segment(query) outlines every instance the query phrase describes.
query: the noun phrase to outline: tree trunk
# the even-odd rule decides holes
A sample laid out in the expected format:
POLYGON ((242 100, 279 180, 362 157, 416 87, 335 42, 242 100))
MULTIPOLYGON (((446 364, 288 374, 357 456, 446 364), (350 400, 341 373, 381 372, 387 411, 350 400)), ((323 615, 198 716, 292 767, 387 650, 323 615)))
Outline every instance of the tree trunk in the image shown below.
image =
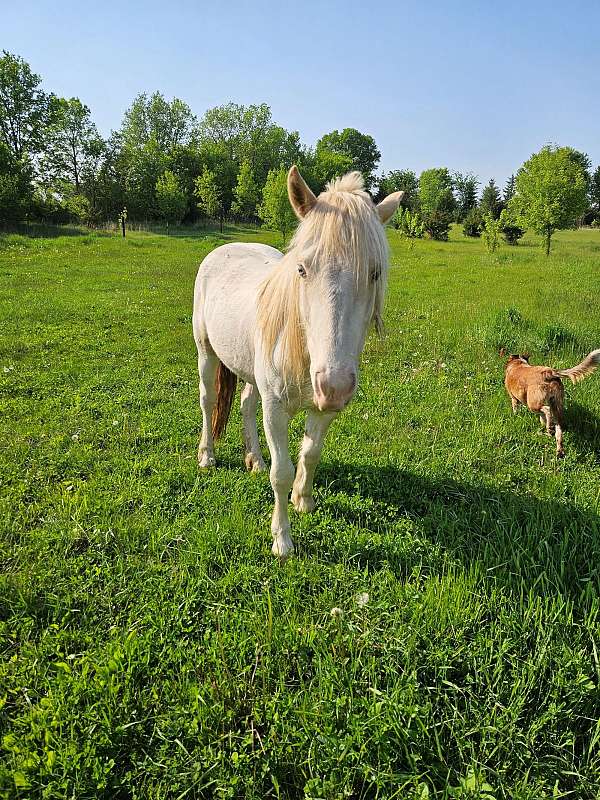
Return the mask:
POLYGON ((545 246, 545 250, 546 256, 549 256, 550 252, 551 240, 552 232, 550 228, 548 228, 546 232, 545 246))

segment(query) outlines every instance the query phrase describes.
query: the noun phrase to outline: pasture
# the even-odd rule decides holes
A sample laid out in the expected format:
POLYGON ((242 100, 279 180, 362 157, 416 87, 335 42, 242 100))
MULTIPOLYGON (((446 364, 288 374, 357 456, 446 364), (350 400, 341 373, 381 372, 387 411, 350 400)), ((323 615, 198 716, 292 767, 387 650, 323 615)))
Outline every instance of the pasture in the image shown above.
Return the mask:
MULTIPOLYGON (((217 448, 218 469, 199 473, 196 458, 200 421, 195 348, 191 330, 192 287, 199 261, 217 244, 239 238, 280 245, 277 233, 229 228, 220 234, 167 236, 155 234, 0 237, 1 588, 0 597, 0 795, 21 798, 369 798, 592 799, 600 793, 599 582, 600 558, 600 374, 567 389, 565 459, 556 461, 553 441, 538 435, 538 418, 524 412, 513 418, 503 387, 499 347, 530 352, 532 362, 571 367, 600 343, 600 230, 558 233, 549 259, 532 236, 491 256, 455 228, 449 242, 417 241, 412 247, 393 230, 385 339, 368 338, 357 397, 329 431, 316 478, 316 512, 291 516, 296 555, 281 567, 272 556, 269 526, 272 498, 268 475, 245 473, 238 408, 217 448)), ((302 417, 290 426, 293 454, 301 439, 302 417)))

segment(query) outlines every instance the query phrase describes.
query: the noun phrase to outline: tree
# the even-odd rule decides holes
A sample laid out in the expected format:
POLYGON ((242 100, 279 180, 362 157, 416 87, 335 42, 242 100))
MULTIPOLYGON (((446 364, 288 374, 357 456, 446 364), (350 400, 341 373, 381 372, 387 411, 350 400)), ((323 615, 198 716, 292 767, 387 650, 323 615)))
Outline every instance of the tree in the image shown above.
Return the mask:
POLYGON ((0 141, 0 221, 18 221, 26 217, 33 199, 32 172, 30 164, 27 159, 16 160, 6 145, 0 141))
POLYGON ((249 161, 245 160, 242 164, 238 175, 237 182, 234 193, 235 198, 231 207, 233 214, 243 218, 248 218, 253 216, 256 212, 256 208, 260 195, 260 190, 256 183, 252 169, 249 161))
POLYGON ((472 173, 462 173, 456 172, 453 176, 453 185, 456 195, 456 219, 459 223, 464 220, 472 209, 477 205, 477 198, 479 183, 479 179, 472 173))
POLYGON ((80 193, 82 176, 91 169, 103 147, 103 142, 91 117, 90 109, 78 99, 52 98, 51 124, 46 128, 44 153, 42 157, 42 171, 50 184, 65 181, 73 185, 76 194, 80 193))
POLYGON ((515 177, 513 173, 507 181, 504 189, 502 201, 505 208, 514 195, 515 193, 515 177))
POLYGON ((146 146, 150 141, 154 141, 160 150, 167 153, 177 146, 189 143, 193 135, 197 122, 188 105, 176 97, 169 103, 160 92, 154 92, 150 97, 145 93, 138 94, 125 114, 121 130, 123 146, 125 150, 136 151, 146 146))
POLYGON ((158 210, 161 217, 171 223, 179 223, 184 216, 187 208, 187 199, 185 194, 180 185, 176 175, 171 170, 166 170, 158 179, 156 183, 156 201, 158 210))
POLYGON ((518 246, 518 240, 523 236, 525 232, 523 228, 517 224, 513 214, 508 208, 504 208, 501 213, 499 218, 500 228, 505 240, 510 246, 518 246))
POLYGON ((501 223, 492 213, 486 212, 483 217, 484 225, 482 235, 488 253, 493 254, 498 248, 500 244, 501 223))
POLYGON ((270 170, 263 191, 263 200, 258 209, 258 214, 265 226, 280 231, 285 241, 288 233, 296 225, 296 218, 288 199, 287 180, 287 171, 283 168, 270 170))
POLYGON ((196 178, 195 194, 198 199, 198 208, 205 213, 209 219, 219 219, 221 233, 223 228, 223 219, 224 215, 223 211, 222 194, 214 172, 205 166, 201 175, 196 178))
POLYGON ((598 166, 591 177, 590 186, 590 200, 592 207, 600 213, 600 166, 598 166))
POLYGON ((464 236, 472 238, 480 238, 483 229, 484 221, 480 210, 477 206, 473 206, 468 212, 464 218, 463 223, 463 232, 464 236))
POLYGON ((21 58, 3 50, 0 59, 0 140, 5 144, 15 161, 21 161, 26 155, 33 156, 39 152, 43 141, 44 129, 48 119, 49 98, 39 87, 42 78, 31 71, 30 66, 21 58))
POLYGON ((320 193, 328 182, 352 170, 353 166, 352 160, 350 156, 322 149, 315 152, 313 158, 311 168, 309 171, 314 179, 315 184, 313 188, 316 194, 320 193))
POLYGON ((484 219, 487 215, 491 215, 495 220, 499 218, 502 208, 502 203, 500 197, 500 192, 493 178, 492 178, 483 190, 480 202, 480 209, 484 219))
POLYGON ((570 148, 548 145, 529 158, 518 171, 515 183, 515 194, 509 205, 509 210, 514 213, 518 222, 530 227, 544 238, 546 256, 550 254, 551 238, 555 230, 572 226, 577 218, 585 209, 587 201, 587 190, 586 179, 581 164, 574 159, 570 148))
POLYGON ((417 176, 412 170, 407 169, 405 170, 393 170, 387 173, 383 173, 379 181, 376 202, 383 200, 387 195, 397 191, 405 191, 400 205, 404 208, 416 209, 418 205, 418 192, 419 184, 417 176))
POLYGON ((437 211, 445 212, 453 212, 455 205, 455 201, 453 193, 453 184, 449 169, 445 168, 434 168, 423 171, 419 179, 419 201, 422 212, 427 215, 437 211))
POLYGON ((374 173, 381 155, 372 136, 364 134, 353 128, 346 128, 340 132, 335 130, 325 135, 317 142, 316 149, 317 158, 322 150, 348 157, 351 163, 351 169, 360 171, 363 175, 366 188, 370 190, 376 181, 374 173))
POLYGON ((169 167, 169 160, 168 156, 156 140, 152 138, 142 147, 133 151, 121 151, 119 158, 123 170, 125 187, 125 202, 131 218, 145 219, 154 215, 157 207, 155 193, 158 179, 169 167))

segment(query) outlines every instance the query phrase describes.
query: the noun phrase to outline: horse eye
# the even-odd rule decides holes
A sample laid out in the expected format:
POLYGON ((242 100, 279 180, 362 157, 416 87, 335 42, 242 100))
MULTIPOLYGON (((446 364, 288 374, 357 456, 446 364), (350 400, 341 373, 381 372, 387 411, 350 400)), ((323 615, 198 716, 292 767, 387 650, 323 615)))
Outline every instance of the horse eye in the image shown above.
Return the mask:
POLYGON ((306 270, 303 264, 298 264, 298 271, 302 278, 306 277, 306 270))

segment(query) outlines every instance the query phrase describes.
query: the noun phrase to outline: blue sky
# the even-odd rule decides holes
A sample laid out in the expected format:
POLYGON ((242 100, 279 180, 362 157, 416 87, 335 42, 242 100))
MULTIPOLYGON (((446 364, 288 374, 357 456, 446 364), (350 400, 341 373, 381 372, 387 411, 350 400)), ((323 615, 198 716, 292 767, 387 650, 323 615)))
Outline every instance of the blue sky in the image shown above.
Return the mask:
POLYGON ((4 1, 1 12, 0 47, 23 56, 43 78, 45 88, 63 96, 77 96, 89 106, 103 135, 118 127, 124 112, 137 92, 158 90, 185 100, 199 117, 209 107, 231 101, 245 104, 267 102, 277 123, 297 131, 309 145, 334 128, 354 127, 373 135, 382 153, 381 167, 422 169, 433 166, 476 172, 485 183, 492 176, 502 183, 533 152, 549 141, 587 151, 595 165, 600 164, 600 2, 593 0, 556 4, 550 1, 458 2, 343 2, 206 2, 138 0, 104 3, 29 0, 26 4, 4 1))

